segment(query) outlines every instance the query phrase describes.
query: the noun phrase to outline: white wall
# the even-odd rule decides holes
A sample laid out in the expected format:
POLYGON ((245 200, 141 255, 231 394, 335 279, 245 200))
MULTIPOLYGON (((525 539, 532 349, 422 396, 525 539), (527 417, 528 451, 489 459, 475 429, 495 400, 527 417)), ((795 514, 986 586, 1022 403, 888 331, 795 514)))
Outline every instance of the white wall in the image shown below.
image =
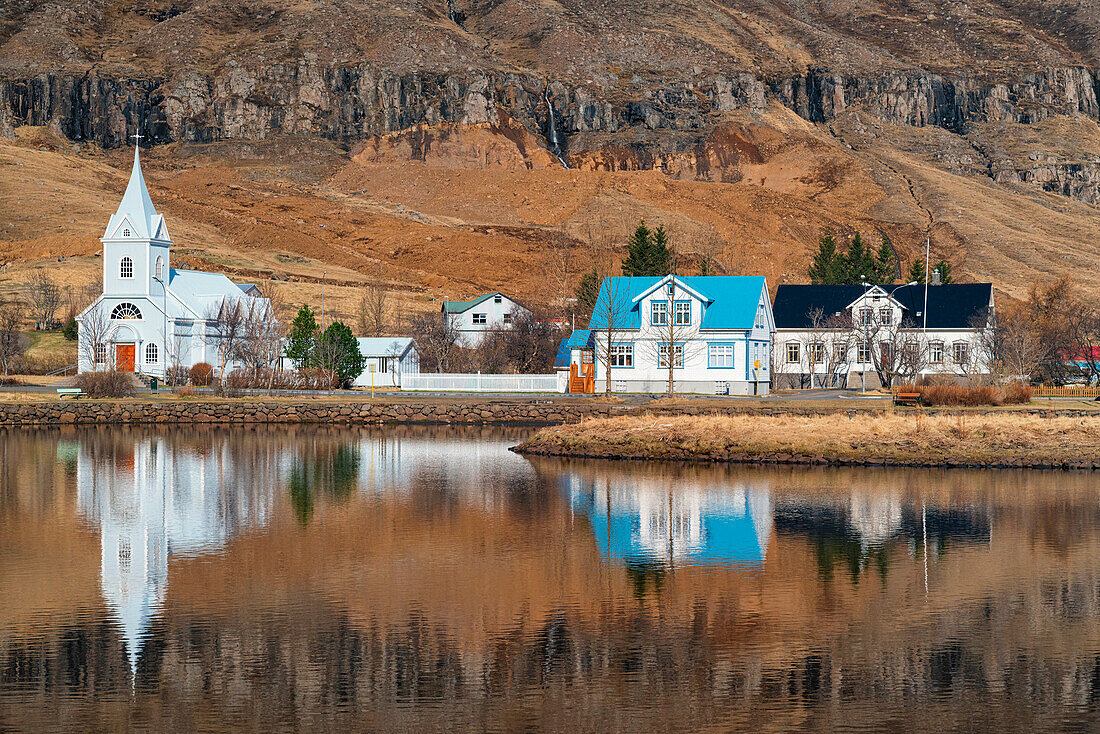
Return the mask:
POLYGON ((483 339, 485 331, 505 329, 509 327, 505 322, 505 314, 512 314, 513 320, 521 315, 530 315, 530 311, 512 300, 506 296, 500 295, 495 297, 491 297, 464 312, 450 315, 455 328, 459 330, 464 346, 475 347, 479 345, 483 339), (474 314, 485 314, 486 324, 474 324, 474 314), (501 300, 498 304, 497 297, 501 300))

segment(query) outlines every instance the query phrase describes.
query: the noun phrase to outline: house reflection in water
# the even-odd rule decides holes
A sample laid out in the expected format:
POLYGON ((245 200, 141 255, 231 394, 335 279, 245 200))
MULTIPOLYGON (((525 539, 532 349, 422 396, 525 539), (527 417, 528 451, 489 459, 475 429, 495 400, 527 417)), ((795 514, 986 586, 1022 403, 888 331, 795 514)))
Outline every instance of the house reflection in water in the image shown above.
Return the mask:
POLYGON ((688 564, 731 563, 759 566, 764 560, 772 528, 771 500, 768 485, 735 484, 725 488, 705 488, 702 484, 679 481, 670 477, 632 478, 609 476, 588 476, 575 472, 565 472, 562 481, 573 511, 587 516, 600 549, 611 559, 635 563, 661 563, 669 566, 688 564))
MULTIPOLYGON (((224 446, 197 453, 168 446, 164 438, 143 438, 136 441, 100 444, 94 441, 81 445, 76 462, 78 504, 85 518, 99 527, 101 542, 101 586, 106 603, 119 622, 131 670, 135 680, 141 641, 165 597, 169 557, 202 553, 216 549, 243 526, 263 525, 270 515, 273 501, 270 492, 256 493, 255 488, 275 485, 259 482, 256 476, 242 476, 239 464, 224 446)), ((249 475, 263 472, 262 466, 248 465, 249 475)))

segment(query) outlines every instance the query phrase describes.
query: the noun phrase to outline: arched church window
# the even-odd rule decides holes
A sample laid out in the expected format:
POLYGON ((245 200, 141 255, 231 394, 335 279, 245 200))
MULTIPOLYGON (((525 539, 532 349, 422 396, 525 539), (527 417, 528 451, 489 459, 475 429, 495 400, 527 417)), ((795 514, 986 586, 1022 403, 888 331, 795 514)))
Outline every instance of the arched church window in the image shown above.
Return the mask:
POLYGON ((145 362, 148 364, 157 364, 159 360, 159 349, 157 343, 147 343, 145 350, 145 362))
POLYGON ((133 261, 129 256, 124 256, 120 262, 120 278, 126 279, 133 278, 133 261))
POLYGON ((106 362, 107 352, 106 345, 101 343, 96 343, 94 349, 94 358, 96 364, 103 364, 106 362))
POLYGON ((155 276, 154 276, 157 280, 161 280, 163 277, 163 258, 157 257, 155 264, 155 276))
POLYGON ((110 316, 111 320, 138 320, 142 319, 142 315, 138 307, 134 304, 128 302, 124 302, 117 305, 112 311, 110 316))

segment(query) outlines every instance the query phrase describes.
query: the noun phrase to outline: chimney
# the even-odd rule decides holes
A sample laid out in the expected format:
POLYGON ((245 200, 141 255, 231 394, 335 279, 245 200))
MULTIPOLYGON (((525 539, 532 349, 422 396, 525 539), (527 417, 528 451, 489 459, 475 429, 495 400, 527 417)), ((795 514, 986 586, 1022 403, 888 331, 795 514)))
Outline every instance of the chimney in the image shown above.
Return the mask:
POLYGON ((930 285, 934 286, 938 286, 942 285, 942 279, 941 274, 938 268, 932 270, 930 285))

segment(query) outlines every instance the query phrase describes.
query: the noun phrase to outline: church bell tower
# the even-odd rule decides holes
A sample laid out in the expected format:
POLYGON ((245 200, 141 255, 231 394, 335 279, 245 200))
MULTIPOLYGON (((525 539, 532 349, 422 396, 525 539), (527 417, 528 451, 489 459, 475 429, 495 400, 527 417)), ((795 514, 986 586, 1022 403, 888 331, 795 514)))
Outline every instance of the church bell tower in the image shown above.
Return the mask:
POLYGON ((135 145, 134 163, 127 187, 116 212, 110 219, 101 241, 103 245, 103 291, 105 296, 135 296, 160 297, 169 277, 169 260, 171 241, 163 216, 157 213, 149 195, 140 166, 139 146, 135 145))

